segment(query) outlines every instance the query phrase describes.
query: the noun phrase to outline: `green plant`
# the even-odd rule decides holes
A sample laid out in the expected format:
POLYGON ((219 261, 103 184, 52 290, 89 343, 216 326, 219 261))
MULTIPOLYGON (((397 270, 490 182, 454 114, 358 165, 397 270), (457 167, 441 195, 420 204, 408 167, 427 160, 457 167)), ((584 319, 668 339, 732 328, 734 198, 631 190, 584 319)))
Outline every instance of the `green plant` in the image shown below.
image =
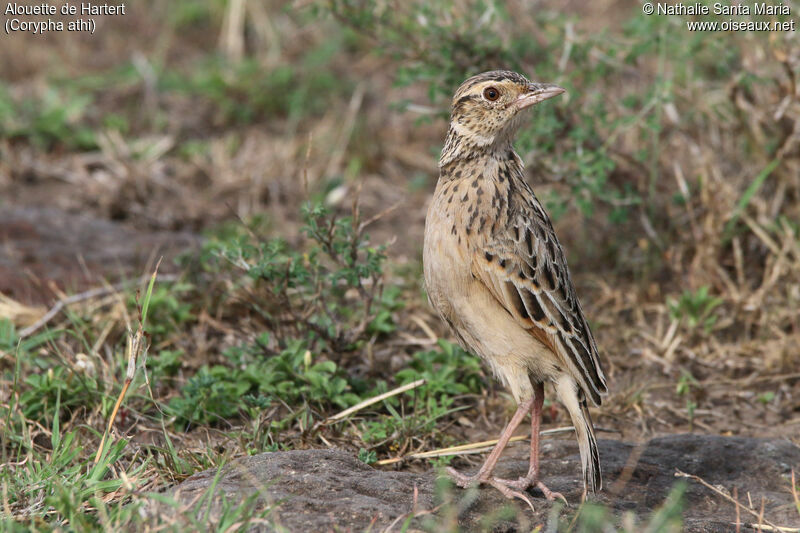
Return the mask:
POLYGON ((407 384, 422 378, 426 380, 424 385, 416 390, 416 394, 426 397, 445 397, 473 393, 479 393, 485 385, 484 376, 480 360, 459 347, 441 338, 438 342, 440 349, 415 353, 407 368, 399 371, 395 376, 400 384, 407 384))
POLYGON ((377 461, 377 454, 375 451, 367 450, 364 448, 360 448, 358 454, 358 459, 368 465, 373 464, 377 461))
POLYGON ((177 372, 181 365, 181 361, 184 356, 183 350, 161 350, 154 356, 148 357, 147 365, 148 369, 154 377, 173 376, 177 372))
POLYGON ((670 315, 674 320, 681 320, 685 319, 691 329, 701 326, 706 333, 710 331, 719 317, 713 311, 724 302, 721 298, 710 296, 708 286, 704 286, 694 291, 684 291, 678 300, 669 300, 667 302, 670 315))
POLYGON ((193 96, 210 105, 214 112, 213 120, 218 124, 242 124, 273 117, 286 117, 295 122, 301 119, 324 111, 329 101, 343 94, 349 88, 347 82, 336 76, 330 66, 331 59, 339 52, 342 44, 339 36, 335 36, 304 52, 303 56, 291 62, 266 69, 261 62, 253 58, 247 58, 235 63, 214 56, 197 61, 188 72, 165 70, 159 77, 161 90, 168 92, 193 96))
POLYGON ((9 354, 16 354, 29 361, 37 362, 36 357, 36 349, 42 347, 55 338, 63 334, 63 331, 57 330, 44 331, 21 339, 12 321, 5 319, 0 319, 0 355, 9 354))
MULTIPOLYGON (((415 353, 407 367, 396 373, 397 384, 404 385, 424 378, 424 383, 402 397, 394 396, 383 401, 383 406, 387 413, 365 420, 359 424, 359 437, 374 448, 393 450, 401 448, 404 443, 421 435, 435 436, 437 432, 437 421, 467 407, 456 404, 456 397, 478 392, 486 385, 479 360, 451 343, 440 339, 440 349, 415 353)), ((386 383, 380 383, 366 395, 373 396, 386 392, 386 383)))
POLYGON ((693 400, 691 388, 699 384, 692 374, 685 370, 682 370, 681 376, 676 387, 676 392, 678 396, 686 398, 686 406, 688 421, 689 419, 690 431, 692 426, 695 409, 697 408, 697 403, 693 400))
MULTIPOLYGON (((148 328, 148 332, 157 343, 163 340, 171 334, 181 329, 188 323, 196 318, 192 310, 192 303, 185 300, 195 293, 196 289, 192 284, 185 282, 160 283, 154 288, 150 302, 150 312, 151 318, 148 328)), ((129 299, 129 305, 132 309, 136 309, 137 304, 135 295, 131 295, 129 299)))
POLYGON ((764 405, 766 405, 773 401, 775 398, 775 393, 772 391, 767 391, 763 393, 762 393, 757 396, 757 400, 764 405))
POLYGON ((240 233, 223 240, 213 240, 206 247, 207 257, 217 257, 225 261, 215 267, 224 271, 227 265, 243 270, 249 279, 255 282, 259 295, 256 310, 263 318, 278 345, 285 346, 289 338, 306 339, 310 350, 326 350, 332 355, 355 350, 366 340, 374 335, 391 331, 393 326, 391 312, 401 306, 395 290, 383 295, 383 278, 384 246, 372 246, 356 210, 353 217, 336 217, 320 204, 308 203, 301 209, 305 224, 303 230, 308 239, 304 246, 291 246, 282 239, 261 240, 249 232, 240 233))
POLYGON ((404 304, 401 299, 403 292, 401 287, 394 285, 393 286, 385 287, 381 295, 378 309, 367 327, 367 332, 374 334, 390 334, 396 331, 396 324, 393 317, 394 312, 403 308, 404 304))
POLYGON ((20 397, 20 403, 26 418, 43 421, 55 416, 54 409, 59 398, 61 408, 88 407, 97 403, 101 395, 97 383, 94 378, 76 373, 72 369, 62 366, 57 366, 39 374, 35 373, 27 376, 24 381, 26 388, 20 397))
MULTIPOLYGON (((371 246, 356 208, 353 217, 337 217, 318 204, 308 203, 303 209, 305 242, 294 247, 280 239, 263 239, 255 232, 263 226, 227 226, 205 246, 203 265, 217 279, 230 279, 233 286, 244 295, 263 331, 251 340, 225 349, 226 364, 205 365, 183 385, 178 396, 171 399, 168 410, 180 425, 217 424, 244 416, 255 422, 266 409, 277 405, 281 414, 261 429, 257 423, 246 449, 256 449, 273 443, 268 431, 285 429, 289 419, 296 419, 303 427, 311 409, 344 408, 354 405, 370 392, 365 380, 350 375, 339 363, 344 353, 356 351, 395 329, 394 313, 402 308, 402 289, 398 287, 383 288, 384 248, 371 246)), ((153 367, 157 375, 176 368, 178 355, 170 350, 158 355, 153 367)), ((447 375, 431 380, 439 388, 447 375)), ((450 357, 464 357, 450 348, 450 357)), ((434 417, 440 416, 444 407, 440 406, 434 417)))
POLYGON ((428 461, 433 468, 438 469, 445 467, 450 465, 454 457, 455 456, 439 456, 441 457, 436 457, 428 459, 428 461))
POLYGON ((48 149, 59 143, 68 147, 83 150, 93 149, 97 146, 94 133, 84 122, 88 110, 92 104, 92 97, 84 93, 63 88, 49 87, 41 94, 30 95, 20 98, 13 98, 4 86, 0 84, 0 136, 13 139, 17 138, 26 139, 43 148, 48 149))
POLYGON ((665 500, 651 515, 644 523, 638 523, 637 518, 631 513, 627 513, 622 520, 623 527, 618 529, 612 514, 612 509, 604 505, 587 502, 581 503, 574 516, 562 516, 562 507, 560 503, 555 504, 549 515, 547 527, 547 531, 558 531, 584 533, 592 533, 598 531, 620 533, 677 533, 683 530, 683 518, 682 514, 685 502, 686 483, 681 481, 675 484, 665 500))
MULTIPOLYGON (((30 517, 44 517, 55 514, 56 523, 68 523, 73 527, 81 529, 97 527, 100 521, 100 516, 85 513, 83 508, 103 506, 103 497, 121 490, 126 483, 132 488, 130 479, 135 480, 147 467, 146 461, 130 465, 128 473, 131 477, 127 481, 117 476, 110 476, 112 466, 122 458, 127 442, 123 439, 105 446, 95 461, 81 460, 78 456, 82 448, 76 431, 68 431, 62 434, 60 416, 62 389, 58 389, 55 395, 50 433, 49 449, 44 453, 30 439, 30 426, 20 411, 14 410, 7 413, 7 422, 13 419, 14 423, 27 438, 17 439, 17 445, 27 458, 12 469, 7 468, 0 472, 0 483, 4 488, 5 505, 16 513, 22 510, 30 517)), ((122 506, 114 509, 114 518, 125 516, 128 512, 122 506)))
MULTIPOLYGON (((625 39, 616 38, 606 32, 581 33, 572 31, 577 25, 571 17, 544 9, 510 6, 498 0, 469 0, 454 8, 451 2, 409 1, 387 11, 378 0, 330 0, 318 11, 329 14, 398 64, 395 84, 425 83, 430 100, 440 108, 439 117, 446 117, 448 98, 465 77, 487 69, 506 68, 526 73, 541 81, 560 82, 569 92, 568 104, 552 105, 537 109, 518 136, 517 147, 524 160, 533 160, 536 170, 541 169, 565 182, 570 194, 551 190, 552 204, 576 206, 585 216, 592 216, 597 206, 607 207, 610 222, 627 222, 631 210, 646 201, 650 216, 657 215, 655 189, 660 170, 661 141, 664 131, 663 106, 676 100, 674 86, 684 86, 699 75, 690 68, 696 65, 708 79, 726 79, 737 66, 741 52, 735 48, 709 42, 696 33, 688 35, 668 17, 632 17, 625 25, 625 39), (612 96, 604 89, 610 77, 621 76, 632 66, 651 63, 658 67, 649 87, 620 85, 612 96), (639 151, 628 151, 615 140, 632 133, 648 140, 639 151), (621 177, 643 170, 650 176, 645 188, 621 177), (538 37, 532 40, 528 27, 515 22, 520 16, 529 17, 538 37)), ((554 219, 564 210, 556 209, 554 219)))
POLYGON ((461 407, 451 408, 453 402, 452 398, 437 399, 430 397, 425 401, 416 401, 407 414, 403 414, 390 404, 386 402, 385 407, 389 414, 375 417, 360 424, 360 438, 366 443, 374 447, 380 447, 388 450, 399 449, 404 442, 422 435, 436 437, 437 420, 465 408, 461 407))
POLYGON ((241 399, 245 397, 253 415, 274 401, 292 405, 308 402, 317 405, 333 405, 343 408, 352 405, 360 400, 359 396, 352 392, 352 386, 340 368, 331 360, 314 362, 314 356, 303 341, 290 341, 288 347, 277 354, 265 354, 264 348, 268 343, 269 334, 263 334, 254 343, 234 347, 224 352, 232 365, 203 366, 181 389, 181 395, 170 400, 169 411, 175 415, 180 423, 193 424, 213 424, 239 416, 243 407, 241 399))

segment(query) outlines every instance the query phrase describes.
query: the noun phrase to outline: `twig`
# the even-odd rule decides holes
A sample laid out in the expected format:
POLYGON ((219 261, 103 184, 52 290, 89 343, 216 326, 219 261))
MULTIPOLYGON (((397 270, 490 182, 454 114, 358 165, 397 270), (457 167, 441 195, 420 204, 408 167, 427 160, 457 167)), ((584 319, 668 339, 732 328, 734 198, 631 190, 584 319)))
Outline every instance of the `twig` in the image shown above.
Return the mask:
POLYGON ((336 173, 341 165, 348 145, 351 139, 355 124, 358 112, 361 107, 366 90, 365 84, 363 82, 357 85, 352 95, 343 121, 339 130, 340 134, 333 149, 332 154, 325 171, 324 176, 329 177, 336 173))
POLYGON ((759 532, 764 531, 774 531, 782 533, 800 533, 800 528, 795 527, 779 526, 771 526, 764 524, 748 523, 744 523, 745 526, 753 529, 757 528, 759 532))
POLYGON ((724 228, 724 235, 730 235, 738 219, 742 214, 755 194, 769 175, 776 169, 781 162, 781 157, 776 157, 761 170, 741 196, 730 218, 727 222, 724 228))
POLYGON ((219 38, 219 45, 228 59, 238 63, 243 58, 245 42, 244 38, 245 28, 245 0, 234 0, 229 2, 224 14, 223 28, 219 38))
POLYGON ((765 518, 762 517, 763 513, 759 513, 751 508, 740 503, 735 499, 721 490, 710 484, 698 476, 686 473, 676 468, 675 477, 679 477, 688 478, 696 481, 705 487, 737 506, 739 506, 759 520, 759 525, 764 524, 768 525, 775 531, 781 531, 796 532, 800 531, 796 528, 789 528, 778 526, 765 518))
MULTIPOLYGON (((409 459, 428 458, 455 455, 463 455, 481 453, 488 450, 498 442, 498 439, 490 440, 456 446, 423 452, 418 452, 399 457, 379 461, 375 464, 382 465, 394 464, 409 459)), ((563 427, 540 431, 540 435, 550 435, 574 431, 574 426, 563 427)), ((517 442, 529 439, 529 436, 517 436, 510 439, 509 443, 517 442)))
POLYGON ((740 533, 741 520, 740 513, 740 505, 738 501, 738 488, 734 486, 733 493, 733 497, 735 501, 736 517, 736 533, 740 533))
MULTIPOLYGON (((21 330, 18 335, 20 339, 24 339, 32 334, 48 323, 51 320, 64 308, 69 305, 83 301, 104 296, 118 291, 130 286, 141 284, 149 280, 151 276, 147 275, 134 280, 128 280, 109 286, 96 288, 60 299, 48 312, 33 324, 21 330)), ((162 276, 162 281, 174 281, 178 276, 162 276)))
POLYGON ((309 199, 309 189, 308 168, 308 164, 310 157, 313 139, 313 131, 310 131, 308 135, 308 144, 305 156, 302 172, 303 191, 305 199, 309 199))
POLYGON ((410 319, 414 322, 423 330, 430 340, 434 343, 438 341, 438 337, 424 320, 417 315, 411 315, 410 319))
POLYGON ((400 515, 381 532, 384 533, 389 533, 402 519, 415 518, 438 512, 439 509, 445 505, 445 502, 431 509, 417 510, 418 502, 418 488, 415 484, 413 491, 412 502, 412 509, 408 513, 404 513, 400 515))
POLYGON ((625 487, 630 480, 638 464, 645 447, 641 444, 637 444, 632 450, 617 480, 610 486, 608 490, 614 497, 618 497, 622 492, 625 487))
POLYGON ((742 522, 741 525, 749 529, 756 530, 760 532, 765 531, 772 531, 782 533, 796 533, 800 532, 800 528, 787 527, 777 526, 770 526, 765 524, 742 522))
POLYGON ((405 200, 400 200, 389 207, 383 210, 372 217, 365 221, 360 223, 358 227, 358 232, 363 232, 364 229, 370 225, 399 208, 399 207, 405 203, 405 200))
POLYGON ((421 379, 399 387, 363 401, 339 413, 328 418, 325 422, 332 422, 346 417, 364 408, 391 397, 408 391, 418 387, 425 383, 425 379, 421 379))
MULTIPOLYGON (((696 386, 701 387, 715 385, 735 385, 739 384, 748 385, 756 383, 774 381, 783 381, 800 378, 800 371, 795 373, 779 374, 775 375, 761 376, 754 378, 749 377, 736 379, 722 379, 698 381, 696 386)), ((650 389, 674 388, 676 384, 671 383, 659 383, 647 386, 650 389)))

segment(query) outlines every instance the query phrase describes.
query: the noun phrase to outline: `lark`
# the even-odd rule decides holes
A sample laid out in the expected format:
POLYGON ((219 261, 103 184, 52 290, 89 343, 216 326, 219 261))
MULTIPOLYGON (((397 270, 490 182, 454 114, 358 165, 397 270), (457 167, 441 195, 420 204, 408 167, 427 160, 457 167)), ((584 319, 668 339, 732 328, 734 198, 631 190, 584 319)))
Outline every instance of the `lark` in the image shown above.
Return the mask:
POLYGON ((527 108, 565 92, 563 88, 547 83, 532 83, 522 75, 508 71, 490 71, 469 78, 458 88, 453 100, 449 129, 439 163, 440 175, 426 218, 423 259, 425 283, 430 303, 449 326, 461 346, 481 357, 517 401, 517 409, 485 462, 474 475, 466 475, 449 468, 450 475, 460 487, 484 483, 492 485, 509 498, 518 497, 531 504, 523 492, 532 486, 540 489, 548 500, 565 497, 551 490, 539 479, 539 434, 545 382, 553 385, 558 397, 570 415, 579 444, 585 491, 598 491, 602 485, 598 448, 587 403, 599 406, 608 386, 600 365, 597 347, 572 283, 565 256, 550 219, 524 177, 522 161, 511 145, 527 108), (515 480, 496 478, 492 471, 513 433, 529 412, 531 416, 530 462, 527 474, 515 480))

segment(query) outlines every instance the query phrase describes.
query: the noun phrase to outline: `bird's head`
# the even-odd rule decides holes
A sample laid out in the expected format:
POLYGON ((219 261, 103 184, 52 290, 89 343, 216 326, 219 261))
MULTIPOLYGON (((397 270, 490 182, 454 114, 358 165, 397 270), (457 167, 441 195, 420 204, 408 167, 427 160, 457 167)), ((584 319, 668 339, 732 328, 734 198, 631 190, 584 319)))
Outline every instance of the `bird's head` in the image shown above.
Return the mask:
POLYGON ((526 77, 511 71, 490 71, 479 74, 468 79, 458 88, 453 99, 448 143, 458 140, 458 146, 450 147, 465 150, 509 144, 521 123, 522 111, 542 101, 562 94, 566 90, 553 84, 530 82, 526 77))

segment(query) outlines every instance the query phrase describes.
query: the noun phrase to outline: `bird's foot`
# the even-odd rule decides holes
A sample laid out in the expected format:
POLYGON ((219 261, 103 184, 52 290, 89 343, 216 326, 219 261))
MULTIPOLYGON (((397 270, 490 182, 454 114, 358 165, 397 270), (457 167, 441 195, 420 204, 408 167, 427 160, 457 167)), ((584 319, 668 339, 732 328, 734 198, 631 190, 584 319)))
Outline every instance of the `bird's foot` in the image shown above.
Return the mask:
POLYGON ((491 485, 503 494, 507 499, 519 499, 526 503, 534 513, 535 511, 533 504, 528 496, 524 491, 526 487, 521 489, 517 489, 514 481, 504 480, 491 476, 491 472, 485 473, 478 472, 477 474, 470 476, 459 472, 449 466, 446 470, 455 484, 462 488, 466 488, 484 483, 491 485))
POLYGON ((553 501, 558 498, 568 505, 566 498, 559 492, 552 491, 541 481, 537 480, 531 476, 524 477, 521 477, 516 480, 510 480, 498 478, 494 478, 495 482, 502 484, 512 489, 519 491, 524 491, 533 486, 541 490, 545 497, 549 501, 553 501))

